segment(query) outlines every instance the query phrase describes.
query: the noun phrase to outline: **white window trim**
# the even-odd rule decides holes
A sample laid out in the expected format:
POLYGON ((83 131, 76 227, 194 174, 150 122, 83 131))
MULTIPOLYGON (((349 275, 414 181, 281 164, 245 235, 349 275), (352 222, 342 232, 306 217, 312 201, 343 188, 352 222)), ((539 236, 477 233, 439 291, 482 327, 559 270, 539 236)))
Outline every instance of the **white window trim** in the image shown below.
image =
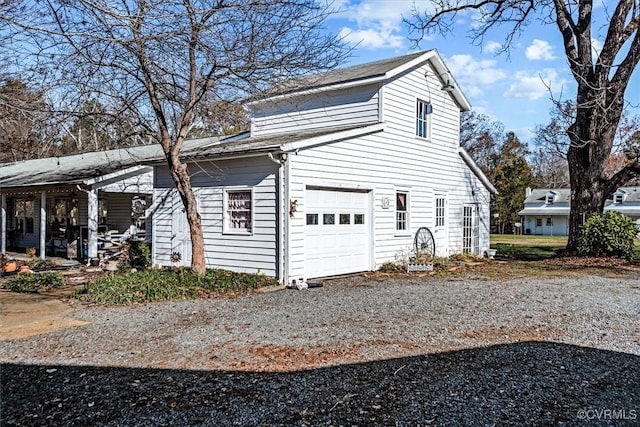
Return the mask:
POLYGON ((411 193, 409 189, 405 188, 396 188, 393 195, 393 204, 394 220, 393 222, 394 226, 395 236, 399 237, 403 237, 411 235, 411 193), (404 230, 399 230, 397 227, 398 220, 397 219, 398 210, 397 209, 397 193, 402 193, 406 194, 406 219, 405 223, 406 226, 404 230))
POLYGON ((248 236, 254 234, 255 226, 255 192, 253 187, 243 186, 245 187, 228 187, 223 189, 223 202, 222 206, 223 214, 223 234, 232 235, 241 235, 248 236), (251 214, 250 218, 251 224, 250 230, 242 229, 236 229, 229 227, 230 216, 227 209, 228 201, 228 194, 231 192, 251 192, 251 214))
POLYGON ((432 117, 431 111, 432 107, 431 102, 425 100, 420 98, 416 98, 416 101, 414 105, 413 120, 414 118, 414 128, 413 132, 416 138, 423 140, 431 140, 431 130, 432 126, 431 115, 432 117), (426 125, 427 127, 425 136, 418 135, 417 119, 418 119, 418 103, 424 103, 427 109, 426 120, 426 125))

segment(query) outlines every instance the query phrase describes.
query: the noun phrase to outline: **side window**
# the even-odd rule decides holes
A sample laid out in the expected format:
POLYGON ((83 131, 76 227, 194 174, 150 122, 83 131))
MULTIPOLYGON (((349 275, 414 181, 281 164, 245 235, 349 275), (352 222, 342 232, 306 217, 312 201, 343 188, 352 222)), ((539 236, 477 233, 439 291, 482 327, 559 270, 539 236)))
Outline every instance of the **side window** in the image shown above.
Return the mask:
POLYGON ((541 227, 542 225, 542 219, 540 218, 536 218, 536 227, 541 227))
POLYGON ((252 232, 252 216, 253 212, 252 205, 252 191, 249 189, 245 190, 225 190, 225 210, 224 214, 225 218, 225 232, 243 234, 252 232))
POLYGON ((416 136, 423 138, 429 138, 429 116, 431 112, 431 104, 425 101, 417 100, 416 107, 416 136))
POLYGON ((401 231, 406 231, 408 228, 408 193, 406 192, 398 191, 396 194, 396 230, 401 231))

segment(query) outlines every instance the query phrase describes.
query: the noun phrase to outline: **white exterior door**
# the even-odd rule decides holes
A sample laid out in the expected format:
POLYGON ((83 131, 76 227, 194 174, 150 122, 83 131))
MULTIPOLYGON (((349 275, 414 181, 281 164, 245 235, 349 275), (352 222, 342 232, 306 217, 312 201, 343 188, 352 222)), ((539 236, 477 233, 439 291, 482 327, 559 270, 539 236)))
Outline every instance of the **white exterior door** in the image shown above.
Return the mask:
POLYGON ((182 266, 187 267, 191 265, 192 253, 191 237, 186 212, 178 192, 174 190, 172 197, 172 265, 177 266, 182 266))
POLYGON ((370 254, 372 249, 369 192, 364 192, 320 189, 306 189, 305 198, 306 232, 305 239, 305 274, 307 278, 322 277, 370 270, 370 254))
POLYGON ((433 234, 435 242, 435 250, 437 256, 445 257, 449 255, 448 240, 448 229, 447 198, 445 194, 436 194, 434 198, 434 219, 433 234))

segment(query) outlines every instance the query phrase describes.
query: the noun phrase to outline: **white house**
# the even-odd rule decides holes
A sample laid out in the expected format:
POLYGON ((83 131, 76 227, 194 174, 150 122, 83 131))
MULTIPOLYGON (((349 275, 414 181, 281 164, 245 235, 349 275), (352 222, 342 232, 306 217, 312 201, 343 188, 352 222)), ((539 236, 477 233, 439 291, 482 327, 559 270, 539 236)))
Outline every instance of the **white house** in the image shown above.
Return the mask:
POLYGON ((568 235, 571 189, 536 189, 526 188, 526 198, 524 202, 524 209, 518 212, 518 215, 522 217, 522 224, 525 234, 542 235, 568 235))
POLYGON ((640 187, 620 187, 612 196, 612 198, 607 200, 604 208, 604 212, 611 210, 617 211, 630 217, 640 225, 640 187))
MULTIPOLYGON (((431 229, 439 256, 465 252, 481 255, 489 248, 489 200, 495 189, 459 144, 460 113, 471 107, 435 49, 306 77, 278 87, 267 97, 247 104, 251 117, 251 132, 202 148, 182 152, 188 162, 204 228, 206 260, 208 266, 246 272, 262 272, 290 284, 313 278, 377 269, 382 263, 405 256, 413 250, 416 232, 421 226, 431 229)), ((190 265, 190 239, 185 213, 165 165, 157 164, 154 176, 153 259, 155 265, 190 265)))

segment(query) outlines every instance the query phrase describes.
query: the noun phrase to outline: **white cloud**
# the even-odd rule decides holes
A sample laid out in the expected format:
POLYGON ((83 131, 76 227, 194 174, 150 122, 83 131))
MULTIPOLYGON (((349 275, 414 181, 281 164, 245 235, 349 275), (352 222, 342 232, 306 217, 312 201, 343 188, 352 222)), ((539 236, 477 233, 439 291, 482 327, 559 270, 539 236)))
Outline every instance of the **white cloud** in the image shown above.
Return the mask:
POLYGON ((551 60, 555 59, 553 52, 553 48, 547 41, 536 39, 534 39, 532 43, 526 50, 525 54, 527 59, 534 60, 551 60))
POLYGON ((489 53, 494 53, 498 51, 502 46, 499 42, 491 41, 487 43, 487 44, 483 46, 483 51, 489 53))
POLYGON ((482 95, 486 86, 491 85, 507 77, 507 73, 496 66, 497 62, 494 60, 476 60, 470 55, 461 54, 450 57, 446 60, 447 65, 456 81, 459 83, 464 93, 469 96, 476 97, 482 95))
POLYGON ((347 27, 343 27, 338 35, 351 45, 373 49, 384 48, 398 48, 403 47, 405 41, 404 37, 391 34, 391 32, 381 30, 377 31, 372 29, 364 30, 355 30, 347 27))
POLYGON ((514 76, 514 80, 510 85, 504 96, 507 98, 522 98, 532 100, 537 100, 548 95, 550 90, 556 94, 562 86, 567 82, 560 77, 556 71, 552 69, 545 69, 532 75, 524 72, 517 72, 514 76))
POLYGON ((355 25, 344 26, 339 33, 349 43, 362 47, 374 49, 383 48, 403 48, 406 42, 402 20, 403 15, 408 16, 413 8, 413 0, 378 1, 374 0, 351 1, 345 0, 339 0, 333 4, 342 11, 334 17, 346 20, 355 25))
POLYGON ((603 47, 603 43, 596 39, 592 38, 591 41, 592 49, 594 56, 598 57, 603 47))

